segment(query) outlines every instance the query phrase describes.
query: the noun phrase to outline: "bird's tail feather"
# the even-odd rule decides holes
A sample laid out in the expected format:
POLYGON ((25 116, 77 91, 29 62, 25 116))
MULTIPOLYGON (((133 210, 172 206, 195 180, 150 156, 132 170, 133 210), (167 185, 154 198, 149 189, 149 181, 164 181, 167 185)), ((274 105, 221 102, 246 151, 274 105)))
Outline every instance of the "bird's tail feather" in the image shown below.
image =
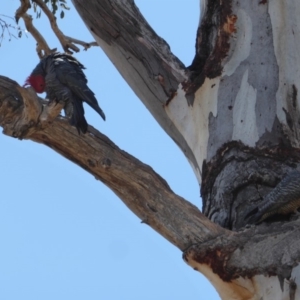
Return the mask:
POLYGON ((102 118, 104 121, 106 118, 106 117, 104 113, 100 107, 99 106, 96 108, 94 108, 102 118))
POLYGON ((88 94, 87 92, 84 98, 84 101, 98 113, 105 121, 106 117, 104 113, 100 107, 92 91, 88 91, 90 92, 88 94))
POLYGON ((70 124, 76 127, 79 135, 81 131, 84 135, 87 131, 88 124, 84 116, 84 112, 83 103, 80 101, 73 101, 73 113, 70 120, 70 124))

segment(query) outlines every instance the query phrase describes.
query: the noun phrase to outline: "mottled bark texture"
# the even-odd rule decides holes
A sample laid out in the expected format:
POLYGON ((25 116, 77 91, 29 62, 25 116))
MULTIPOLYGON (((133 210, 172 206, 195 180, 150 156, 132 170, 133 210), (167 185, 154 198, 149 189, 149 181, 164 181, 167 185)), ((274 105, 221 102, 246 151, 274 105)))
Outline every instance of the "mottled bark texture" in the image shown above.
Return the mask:
POLYGON ((175 141, 189 160, 202 187, 203 213, 216 223, 211 222, 193 206, 172 192, 164 180, 151 169, 119 149, 108 139, 91 127, 88 134, 79 136, 60 116, 53 121, 54 109, 48 108, 49 118, 44 107, 35 106, 28 110, 25 97, 11 80, 0 78, 0 123, 6 133, 13 136, 25 138, 45 144, 82 167, 109 186, 143 222, 147 223, 172 243, 184 251, 184 259, 193 267, 204 274, 218 290, 222 299, 300 299, 299 289, 300 277, 298 263, 300 258, 299 221, 276 217, 262 224, 245 229, 245 218, 280 181, 285 174, 300 167, 299 137, 300 33, 300 0, 235 1, 211 0, 201 0, 201 7, 205 7, 201 24, 197 31, 196 54, 191 66, 187 68, 172 54, 166 42, 157 36, 142 16, 132 0, 72 0, 81 17, 97 41, 131 87, 162 127, 175 141), (51 126, 41 126, 40 110, 45 124, 54 121, 51 126))
MULTIPOLYGON (((229 3, 225 4, 231 9, 231 16, 236 16, 232 29, 233 33, 229 40, 230 46, 227 59, 222 59, 222 73, 217 84, 218 92, 214 99, 215 103, 214 111, 208 115, 208 134, 206 156, 203 160, 203 180, 202 184, 203 212, 212 220, 227 228, 238 229, 242 223, 246 213, 257 206, 262 199, 281 179, 285 174, 298 167, 300 159, 299 144, 299 99, 298 95, 299 81, 299 55, 296 55, 295 49, 299 49, 300 43, 299 31, 295 34, 294 27, 300 25, 295 12, 299 10, 299 3, 295 1, 284 2, 280 1, 242 1, 229 3)), ((199 37, 204 34, 200 31, 199 37)))

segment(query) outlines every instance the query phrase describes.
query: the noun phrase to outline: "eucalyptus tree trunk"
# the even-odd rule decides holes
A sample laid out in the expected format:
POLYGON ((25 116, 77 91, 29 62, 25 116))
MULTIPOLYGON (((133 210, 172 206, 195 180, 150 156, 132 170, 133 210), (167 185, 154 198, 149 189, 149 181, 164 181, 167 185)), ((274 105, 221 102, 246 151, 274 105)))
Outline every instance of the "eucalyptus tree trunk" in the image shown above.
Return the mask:
POLYGON ((256 226, 245 227, 249 213, 255 210, 269 193, 278 185, 284 175, 300 167, 299 136, 300 32, 300 2, 296 0, 226 0, 204 0, 200 2, 201 18, 196 35, 196 54, 191 66, 186 67, 171 52, 167 43, 155 33, 140 13, 133 0, 72 0, 78 12, 96 40, 153 116, 170 137, 175 141, 189 161, 201 186, 203 205, 202 213, 187 201, 174 194, 164 180, 150 168, 120 149, 107 138, 91 127, 88 134, 79 136, 62 117, 56 118, 58 108, 42 104, 30 89, 22 89, 12 80, 0 76, 0 122, 5 134, 45 144, 80 166, 110 187, 130 209, 165 238, 183 251, 183 258, 192 267, 205 275, 218 291, 222 299, 300 299, 299 289, 300 277, 298 263, 300 259, 300 220, 276 217, 256 226))

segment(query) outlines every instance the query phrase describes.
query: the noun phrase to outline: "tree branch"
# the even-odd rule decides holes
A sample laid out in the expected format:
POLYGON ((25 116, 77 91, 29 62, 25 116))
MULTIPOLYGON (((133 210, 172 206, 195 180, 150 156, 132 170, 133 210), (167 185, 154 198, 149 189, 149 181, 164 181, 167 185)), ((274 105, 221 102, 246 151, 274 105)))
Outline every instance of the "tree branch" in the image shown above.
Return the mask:
POLYGON ((4 129, 4 133, 11 136, 27 139, 46 145, 78 165, 101 181, 113 190, 122 200, 142 221, 150 226, 182 251, 193 244, 230 232, 213 223, 202 214, 199 209, 173 192, 165 181, 150 167, 144 164, 124 151, 120 150, 112 141, 89 125, 88 134, 79 135, 74 127, 70 126, 66 118, 60 117, 53 120, 54 115, 53 107, 47 109, 52 113, 42 113, 42 105, 31 88, 27 89, 19 87, 17 83, 0 75, 0 124, 4 129), (41 118, 46 126, 40 126, 41 118), (51 127, 46 125, 52 121, 51 127))
POLYGON ((36 28, 33 24, 32 17, 26 13, 22 15, 27 31, 30 32, 33 37, 37 42, 37 45, 36 50, 38 54, 39 57, 41 58, 52 53, 56 51, 56 48, 51 50, 46 41, 39 31, 36 28))
POLYGON ((80 45, 84 47, 84 50, 86 50, 90 48, 92 46, 98 46, 97 42, 92 42, 88 43, 71 37, 67 36, 65 36, 66 42, 70 43, 74 43, 80 45))

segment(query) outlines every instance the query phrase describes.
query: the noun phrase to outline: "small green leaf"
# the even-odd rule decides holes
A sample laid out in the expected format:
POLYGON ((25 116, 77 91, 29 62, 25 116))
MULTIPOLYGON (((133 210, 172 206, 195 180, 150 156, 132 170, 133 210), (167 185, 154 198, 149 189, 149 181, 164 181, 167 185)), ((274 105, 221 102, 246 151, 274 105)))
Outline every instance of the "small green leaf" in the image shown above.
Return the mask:
POLYGON ((64 11, 61 11, 60 16, 62 18, 64 18, 64 11))

